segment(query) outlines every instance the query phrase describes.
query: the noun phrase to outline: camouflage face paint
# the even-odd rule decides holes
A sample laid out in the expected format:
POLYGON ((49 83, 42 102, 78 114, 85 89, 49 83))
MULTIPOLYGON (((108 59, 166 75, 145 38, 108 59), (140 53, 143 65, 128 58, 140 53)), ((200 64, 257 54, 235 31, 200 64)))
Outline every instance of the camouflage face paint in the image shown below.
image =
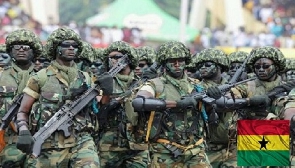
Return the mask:
POLYGON ((90 68, 92 73, 97 76, 103 74, 105 71, 105 67, 103 63, 100 59, 93 61, 93 63, 92 63, 90 68))
POLYGON ((179 78, 182 77, 183 73, 184 73, 185 65, 186 65, 185 63, 185 59, 183 58, 169 58, 168 60, 167 58, 166 66, 165 66, 167 73, 171 76, 175 78, 179 78))
POLYGON ((273 77, 276 73, 276 68, 273 61, 267 58, 261 58, 257 60, 254 65, 254 69, 255 73, 260 80, 266 81, 273 77))
POLYGON ((238 69, 239 69, 242 64, 243 63, 231 63, 230 67, 229 68, 228 74, 232 77, 233 77, 233 76, 238 69))
POLYGON ((286 72, 287 81, 292 80, 294 80, 295 78, 295 70, 290 70, 286 72))
POLYGON ((206 62, 202 63, 198 66, 200 70, 199 69, 201 77, 205 79, 209 79, 213 77, 217 74, 218 67, 215 63, 211 62, 206 62))

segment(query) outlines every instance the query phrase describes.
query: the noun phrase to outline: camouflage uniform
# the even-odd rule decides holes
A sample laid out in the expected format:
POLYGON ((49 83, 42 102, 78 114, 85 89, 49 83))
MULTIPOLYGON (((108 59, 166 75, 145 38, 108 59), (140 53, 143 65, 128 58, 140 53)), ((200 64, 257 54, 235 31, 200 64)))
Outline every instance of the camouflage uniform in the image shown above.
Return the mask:
MULTIPOLYGON (((212 166, 214 167, 218 167, 224 162, 231 165, 237 164, 233 160, 232 162, 232 158, 227 156, 226 152, 228 149, 229 139, 228 134, 229 130, 228 129, 229 123, 228 123, 232 116, 232 112, 224 112, 216 113, 214 108, 210 105, 205 105, 206 112, 208 116, 208 120, 209 134, 207 138, 208 151, 207 154, 212 166)), ((198 54, 198 59, 195 61, 196 67, 200 67, 200 64, 207 62, 213 62, 222 68, 222 72, 227 72, 229 65, 229 61, 225 53, 217 49, 210 48, 202 51, 198 54)), ((203 79, 200 83, 196 85, 197 90, 200 91, 206 90, 210 87, 225 84, 229 81, 226 78, 221 76, 221 80, 220 83, 216 83, 216 82, 210 79, 203 79)), ((231 153, 231 148, 230 151, 231 153)))
MULTIPOLYGON (((107 124, 99 128, 102 130, 100 139, 99 143, 99 147, 101 163, 101 167, 132 167, 141 168, 148 167, 149 160, 149 156, 148 145, 144 143, 141 138, 135 138, 140 136, 139 133, 140 133, 138 119, 138 114, 134 112, 133 108, 131 104, 132 97, 129 96, 124 98, 118 106, 113 110, 111 114, 108 114, 107 120, 107 124)), ((111 65, 110 64, 108 55, 113 51, 117 51, 123 54, 127 54, 130 62, 129 65, 131 72, 129 75, 124 75, 119 73, 114 77, 113 84, 113 96, 114 98, 118 97, 129 89, 139 78, 135 75, 133 71, 137 63, 136 55, 135 51, 128 43, 121 41, 117 41, 110 44, 104 51, 104 57, 105 65, 110 69, 111 65)))
MULTIPOLYGON (((55 61, 52 61, 48 68, 43 69, 29 79, 24 92, 37 100, 32 106, 32 110, 30 114, 29 125, 32 133, 37 132, 54 114, 64 103, 69 101, 74 98, 70 98, 71 93, 71 89, 79 88, 85 82, 89 87, 91 84, 91 79, 88 74, 88 73, 80 71, 75 63, 70 67, 63 66, 56 62, 55 59, 58 52, 58 47, 60 43, 66 40, 74 40, 78 45, 77 55, 81 52, 82 48, 81 38, 72 30, 67 28, 59 28, 53 32, 49 37, 46 46, 46 56, 55 61)), ((54 132, 42 145, 41 153, 38 158, 29 157, 26 167, 33 167, 92 167, 94 168, 99 167, 99 161, 96 147, 91 134, 95 129, 95 117, 90 108, 84 108, 79 114, 74 117, 71 129, 71 136, 67 138, 59 131, 54 132)))
MULTIPOLYGON (((22 93, 26 83, 31 75, 35 74, 34 69, 33 70, 34 65, 32 63, 28 70, 24 70, 20 68, 14 60, 11 66, 4 69, 4 70, 0 76, 0 84, 1 88, 0 97, 0 117, 2 118, 5 114, 9 108, 14 97, 21 93, 22 93)), ((15 146, 17 136, 16 132, 9 127, 5 134, 5 139, 6 145, 4 149, 0 154, 1 166, 4 167, 22 167, 24 161, 26 157, 26 155, 16 148, 16 144, 15 146)), ((40 55, 42 51, 42 47, 40 39, 32 32, 30 30, 22 29, 14 31, 9 34, 6 39, 6 53, 11 53, 12 45, 28 45, 32 48, 34 57, 40 55)))
MULTIPOLYGON (((147 125, 146 139, 150 142, 150 148, 152 160, 151 167, 155 168, 166 167, 211 167, 205 152, 205 147, 203 139, 204 130, 203 129, 204 125, 200 113, 194 110, 190 110, 175 108, 173 109, 168 109, 165 112, 161 111, 151 112, 148 123, 152 126, 147 125), (176 152, 181 149, 181 154, 176 152)), ((171 76, 167 72, 161 77, 155 78, 148 81, 139 91, 143 91, 148 92, 156 98, 166 100, 170 100, 174 101, 179 100, 182 96, 186 96, 194 91, 193 85, 189 81, 187 75, 184 73, 181 79, 177 79, 171 76)), ((157 55, 157 62, 165 67, 167 59, 184 59, 187 65, 190 61, 190 54, 188 48, 182 43, 174 41, 170 41, 160 45, 157 55)))

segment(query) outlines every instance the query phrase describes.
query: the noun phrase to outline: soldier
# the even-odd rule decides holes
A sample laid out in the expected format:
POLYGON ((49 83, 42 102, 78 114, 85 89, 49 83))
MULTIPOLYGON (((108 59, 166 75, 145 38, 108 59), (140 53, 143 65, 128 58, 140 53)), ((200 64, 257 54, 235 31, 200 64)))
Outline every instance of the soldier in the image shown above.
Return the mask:
POLYGON ((148 167, 149 157, 148 145, 143 143, 142 139, 138 134, 142 132, 138 129, 140 125, 138 114, 134 112, 131 104, 132 96, 128 95, 124 96, 122 94, 130 92, 131 86, 135 85, 135 84, 139 78, 135 75, 134 70, 137 64, 136 54, 134 48, 127 43, 122 41, 117 41, 110 44, 104 51, 104 60, 108 69, 112 68, 117 62, 121 60, 124 55, 127 55, 127 60, 128 65, 115 76, 113 80, 113 85, 114 85, 112 97, 110 103, 106 104, 100 108, 99 117, 99 122, 101 131, 101 135, 99 143, 99 147, 101 162, 101 167, 148 167))
MULTIPOLYGON (((245 59, 246 59, 249 54, 247 52, 241 51, 236 51, 238 52, 234 52, 228 55, 229 63, 230 64, 229 67, 228 75, 232 78, 237 70, 238 70, 243 63, 245 59)), ((242 74, 239 79, 239 81, 245 80, 246 79, 250 77, 254 77, 254 74, 250 74, 250 69, 248 65, 247 65, 246 69, 242 74)))
POLYGON ((96 48, 95 51, 95 56, 92 61, 91 63, 90 70, 93 74, 95 78, 96 77, 99 76, 105 72, 106 72, 106 68, 102 59, 103 55, 103 49, 96 48))
MULTIPOLYGON (((31 31, 26 29, 19 29, 12 32, 6 37, 6 51, 12 58, 12 62, 10 67, 5 68, 0 77, 0 84, 1 88, 0 97, 0 108, 1 118, 3 117, 9 108, 14 97, 22 93, 28 80, 31 75, 35 74, 33 62, 32 61, 34 57, 40 55, 42 51, 42 47, 40 39, 31 31)), ((15 130, 8 128, 5 135, 6 146, 0 155, 1 163, 1 167, 22 167, 25 159, 26 155, 16 148, 16 141, 17 135, 15 130)))
MULTIPOLYGON (((204 104, 204 107, 202 113, 206 114, 208 119, 207 123, 208 123, 207 133, 208 157, 213 167, 217 167, 227 160, 224 150, 226 150, 229 142, 227 124, 228 126, 228 120, 231 118, 232 114, 231 112, 221 113, 217 113, 215 108, 212 108, 212 105, 204 104)), ((203 50, 199 53, 195 62, 195 66, 199 69, 200 75, 202 79, 200 83, 195 86, 197 91, 201 92, 208 89, 208 88, 228 83, 228 80, 222 76, 222 73, 227 72, 229 67, 229 61, 227 55, 222 51, 218 49, 209 48, 203 50)))
MULTIPOLYGON (((255 80, 247 82, 246 84, 238 85, 234 91, 235 99, 233 99, 227 96, 220 99, 216 101, 217 109, 223 111, 229 109, 236 109, 235 113, 230 121, 229 126, 229 132, 234 138, 236 135, 236 121, 239 119, 264 119, 262 120, 278 119, 279 114, 282 108, 284 103, 279 103, 285 100, 281 99, 276 99, 276 97, 269 97, 269 93, 277 86, 283 84, 281 76, 278 74, 284 70, 285 63, 285 59, 283 55, 279 49, 272 47, 266 46, 253 49, 250 53, 249 65, 257 77, 255 80)), ((236 167, 236 163, 233 162, 229 163, 224 163, 223 166, 232 166, 236 167)), ((233 161, 235 157, 235 152, 233 152, 231 157, 233 161)), ((231 143, 235 143, 233 140, 231 143)))
POLYGON ((192 93, 194 89, 193 85, 188 80, 187 74, 185 74, 185 67, 190 61, 190 54, 188 49, 183 43, 175 41, 170 41, 160 45, 157 54, 157 62, 161 64, 164 68, 164 73, 162 77, 155 78, 150 80, 138 90, 137 97, 133 101, 133 105, 137 111, 145 111, 149 117, 145 140, 150 142, 151 160, 151 168, 162 167, 210 167, 210 165, 205 150, 203 135, 203 121, 199 112, 192 110, 186 108, 191 107, 195 107, 197 103, 195 99, 191 97, 180 98, 192 93), (165 101, 176 101, 176 103, 168 105, 165 101), (151 107, 156 108, 156 111, 150 110, 151 107), (166 109, 166 107, 174 107, 170 109, 166 109))
POLYGON ((91 44, 88 43, 84 41, 82 43, 83 45, 82 50, 80 54, 79 58, 78 58, 74 61, 76 62, 79 69, 86 72, 90 72, 91 61, 93 60, 96 54, 95 50, 94 49, 91 45, 91 44))
MULTIPOLYGON (((75 100, 77 96, 84 92, 91 84, 91 80, 88 73, 78 70, 77 65, 74 61, 82 50, 82 45, 81 38, 71 29, 63 27, 53 31, 48 38, 45 48, 47 57, 53 60, 47 68, 43 69, 29 79, 24 90, 24 96, 17 115, 17 123, 19 134, 17 141, 17 148, 27 154, 31 154, 34 141, 31 132, 34 134, 45 124, 64 103, 75 100)), ((91 134, 96 130, 95 125, 95 117, 90 108, 86 107, 78 114, 74 116, 73 123, 70 128, 70 136, 66 138, 62 131, 55 131, 42 145, 41 153, 38 158, 30 157, 29 156, 26 167, 98 167, 100 165, 96 147, 91 134)), ((112 79, 108 74, 98 79, 100 86, 105 96, 112 92, 112 86, 111 81, 112 79)))
POLYGON ((139 60, 138 63, 137 68, 136 66, 135 71, 136 75, 140 76, 141 78, 143 70, 149 67, 153 64, 153 60, 154 60, 156 54, 155 50, 151 47, 147 46, 142 46, 144 47, 139 47, 135 49, 137 53, 138 59, 139 60))
POLYGON ((6 51, 6 46, 5 44, 1 44, 0 47, 0 71, 9 66, 11 62, 11 58, 10 56, 6 51))
POLYGON ((40 56, 38 57, 33 60, 34 64, 34 69, 37 73, 39 71, 43 68, 49 67, 48 66, 50 62, 51 61, 43 56, 40 56))
POLYGON ((287 58, 286 60, 286 64, 285 69, 283 74, 282 72, 282 77, 284 81, 288 81, 293 80, 295 79, 295 59, 287 58))

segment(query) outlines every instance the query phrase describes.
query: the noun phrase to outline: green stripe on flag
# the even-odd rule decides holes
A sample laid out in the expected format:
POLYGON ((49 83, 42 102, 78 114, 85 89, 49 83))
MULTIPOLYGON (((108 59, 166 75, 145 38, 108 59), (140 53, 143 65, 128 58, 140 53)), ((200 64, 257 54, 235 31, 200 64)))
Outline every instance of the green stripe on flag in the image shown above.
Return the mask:
POLYGON ((238 151, 237 154, 237 160, 238 166, 289 166, 290 164, 290 154, 289 150, 244 150, 242 151, 238 151))

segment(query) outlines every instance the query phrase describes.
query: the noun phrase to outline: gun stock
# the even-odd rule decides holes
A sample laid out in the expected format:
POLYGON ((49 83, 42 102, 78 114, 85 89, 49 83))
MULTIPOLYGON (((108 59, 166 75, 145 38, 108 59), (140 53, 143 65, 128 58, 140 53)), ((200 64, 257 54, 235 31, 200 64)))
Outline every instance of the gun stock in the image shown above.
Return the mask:
MULTIPOLYGON (((11 123, 12 126, 14 124, 10 122, 12 121, 12 120, 16 115, 20 106, 21 101, 23 97, 23 94, 21 94, 14 98, 14 100, 11 105, 7 112, 2 119, 2 122, 0 128, 0 153, 3 150, 6 145, 4 137, 5 135, 5 131, 11 123)), ((16 131, 14 127, 11 128, 15 131, 16 131)))
MULTIPOLYGON (((65 137, 69 137, 71 134, 69 130, 69 128, 72 124, 72 119, 91 101, 100 93, 100 88, 98 85, 94 85, 96 86, 92 87, 85 92, 75 100, 67 103, 62 106, 46 123, 43 127, 38 130, 33 136, 34 141, 34 145, 32 151, 32 155, 36 158, 40 155, 42 147, 42 145, 48 137, 49 137, 56 131, 62 131, 65 137)), ((110 69, 108 73, 113 77, 119 72, 126 66, 128 61, 126 61, 127 55, 124 55, 117 64, 110 69)))

